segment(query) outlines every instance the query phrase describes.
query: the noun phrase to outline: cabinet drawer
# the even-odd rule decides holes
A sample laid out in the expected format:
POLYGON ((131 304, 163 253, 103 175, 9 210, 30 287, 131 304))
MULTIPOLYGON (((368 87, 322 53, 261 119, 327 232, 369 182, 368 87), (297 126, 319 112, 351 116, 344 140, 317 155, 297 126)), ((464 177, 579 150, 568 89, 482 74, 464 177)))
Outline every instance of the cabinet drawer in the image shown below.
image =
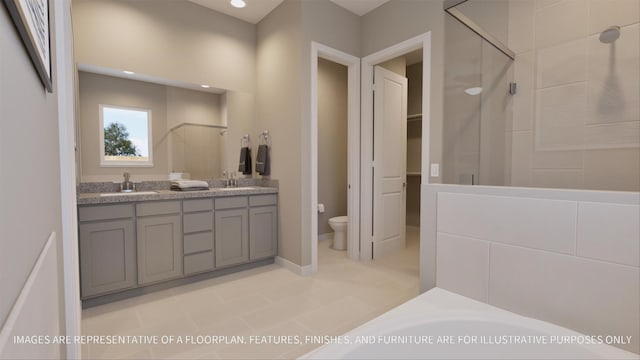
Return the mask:
POLYGON ((277 195, 273 194, 270 194, 266 195, 260 195, 250 196, 249 199, 249 205, 253 207, 254 206, 262 206, 273 205, 277 204, 277 195))
POLYGON ((213 230, 213 212, 204 212, 202 213, 198 213, 184 214, 183 219, 183 225, 184 233, 189 233, 202 231, 213 230))
POLYGON ((213 231, 200 233, 184 235, 184 254, 190 254, 203 251, 212 250, 213 248, 213 231))
POLYGON ((209 211, 213 210, 213 203, 212 199, 199 199, 197 200, 183 200, 183 210, 186 214, 186 212, 209 211))
POLYGON ((140 203, 136 204, 136 212, 137 216, 167 215, 168 214, 180 214, 180 201, 168 201, 160 202, 154 201, 152 202, 148 202, 140 203))
POLYGON ((79 207, 79 221, 83 222, 86 221, 107 220, 112 219, 133 218, 134 214, 133 204, 126 204, 124 205, 121 204, 117 205, 103 205, 95 206, 79 207))
POLYGON ((184 274, 187 275, 205 271, 212 270, 214 267, 213 253, 210 251, 208 252, 201 253, 190 255, 186 255, 184 258, 184 274))
POLYGON ((239 197, 231 197, 219 198, 215 199, 215 209, 225 209, 238 208, 247 207, 248 203, 248 198, 245 196, 241 196, 239 197))

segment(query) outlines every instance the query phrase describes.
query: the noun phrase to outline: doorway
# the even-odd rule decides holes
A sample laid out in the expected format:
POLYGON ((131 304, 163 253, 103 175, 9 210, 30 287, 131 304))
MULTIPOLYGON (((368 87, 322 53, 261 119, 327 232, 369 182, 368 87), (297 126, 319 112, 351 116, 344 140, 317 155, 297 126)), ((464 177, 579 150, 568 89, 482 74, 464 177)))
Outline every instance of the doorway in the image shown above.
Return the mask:
MULTIPOLYGON (((362 97, 362 121, 361 125, 362 143, 361 161, 362 187, 362 215, 361 220, 360 258, 364 260, 377 259, 405 245, 401 236, 392 237, 393 233, 404 232, 409 221, 411 231, 419 230, 421 218, 420 213, 421 205, 419 189, 422 184, 428 183, 428 168, 429 150, 428 145, 429 121, 430 49, 430 33, 426 33, 363 58, 362 65, 362 93, 372 95, 362 97), (410 106, 406 103, 402 121, 405 127, 404 140, 401 149, 406 155, 402 160, 405 168, 394 176, 402 178, 402 191, 404 198, 411 200, 395 206, 407 215, 394 216, 385 216, 385 201, 393 197, 385 197, 384 191, 395 190, 399 194, 398 187, 381 180, 387 175, 375 172, 385 171, 383 162, 390 162, 385 157, 386 148, 390 144, 381 136, 386 136, 387 129, 380 126, 379 118, 385 109, 380 107, 380 102, 385 100, 378 97, 373 93, 380 91, 380 84, 378 67, 395 68, 407 75, 407 59, 418 54, 421 61, 411 60, 411 74, 414 78, 410 106), (407 196, 408 190, 412 190, 411 197, 407 196), (365 209, 369 209, 370 213, 365 213, 365 209)), ((420 234, 413 234, 418 242, 420 234)))

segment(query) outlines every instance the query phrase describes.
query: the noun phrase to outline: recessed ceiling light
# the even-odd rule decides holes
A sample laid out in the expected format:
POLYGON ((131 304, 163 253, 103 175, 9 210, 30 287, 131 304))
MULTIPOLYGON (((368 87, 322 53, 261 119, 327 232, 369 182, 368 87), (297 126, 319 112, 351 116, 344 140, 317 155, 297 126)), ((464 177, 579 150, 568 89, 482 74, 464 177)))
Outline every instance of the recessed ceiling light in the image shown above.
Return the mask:
POLYGON ((480 94, 482 92, 482 88, 480 87, 472 87, 464 90, 465 93, 472 96, 480 94))
POLYGON ((199 85, 203 88, 210 88, 210 86, 208 85, 202 84, 204 85, 199 85))
POLYGON ((231 0, 230 3, 233 6, 237 8, 244 8, 246 6, 246 2, 243 0, 231 0))
POLYGON ((136 74, 134 72, 125 70, 126 71, 122 71, 126 74, 131 75, 132 74, 136 74))

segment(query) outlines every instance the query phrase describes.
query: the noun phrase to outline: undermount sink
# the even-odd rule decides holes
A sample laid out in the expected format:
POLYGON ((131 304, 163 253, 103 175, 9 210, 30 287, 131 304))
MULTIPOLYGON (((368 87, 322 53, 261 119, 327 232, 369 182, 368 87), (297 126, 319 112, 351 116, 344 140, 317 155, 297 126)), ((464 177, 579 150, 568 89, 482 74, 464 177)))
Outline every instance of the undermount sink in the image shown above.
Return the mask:
POLYGON ((219 189, 224 191, 237 190, 252 190, 258 188, 254 186, 250 186, 252 187, 231 187, 219 188, 219 189))
POLYGON ((109 193, 101 193, 100 195, 101 197, 118 196, 128 196, 133 195, 137 196, 142 195, 151 195, 158 194, 158 192, 154 191, 140 191, 138 192, 129 192, 109 193))

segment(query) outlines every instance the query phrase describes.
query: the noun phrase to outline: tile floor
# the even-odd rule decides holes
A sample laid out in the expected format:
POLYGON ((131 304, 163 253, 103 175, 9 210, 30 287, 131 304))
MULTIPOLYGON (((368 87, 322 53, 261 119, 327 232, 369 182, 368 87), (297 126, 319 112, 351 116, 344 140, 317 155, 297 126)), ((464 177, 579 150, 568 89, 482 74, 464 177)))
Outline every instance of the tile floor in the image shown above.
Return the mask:
POLYGON ((250 336, 299 336, 303 343, 306 335, 339 335, 379 315, 417 295, 419 287, 419 236, 416 231, 407 230, 407 248, 377 261, 357 262, 346 259, 346 252, 329 249, 330 241, 321 241, 319 247, 319 271, 315 276, 301 277, 275 264, 179 287, 84 310, 82 323, 84 335, 158 336, 161 342, 163 336, 175 336, 172 345, 153 344, 93 345, 83 345, 83 357, 93 359, 148 359, 152 358, 213 359, 295 358, 318 346, 314 344, 246 344, 242 345, 232 344, 175 344, 177 337, 198 336, 238 336, 248 342, 250 336))

